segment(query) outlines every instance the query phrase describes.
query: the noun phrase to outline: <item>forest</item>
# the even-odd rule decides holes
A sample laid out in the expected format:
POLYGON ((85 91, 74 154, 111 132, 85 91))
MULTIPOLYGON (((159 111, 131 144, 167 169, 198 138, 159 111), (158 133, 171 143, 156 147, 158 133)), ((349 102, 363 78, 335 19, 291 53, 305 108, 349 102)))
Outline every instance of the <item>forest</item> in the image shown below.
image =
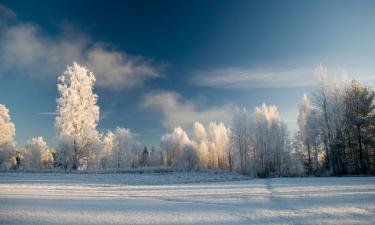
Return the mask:
POLYGON ((150 167, 168 167, 186 171, 205 170, 228 170, 255 177, 292 176, 375 175, 375 117, 374 90, 372 86, 365 85, 354 79, 349 79, 347 75, 339 76, 329 74, 325 66, 319 65, 316 69, 316 84, 311 92, 302 96, 298 106, 297 131, 291 134, 280 115, 276 106, 263 104, 253 109, 234 107, 231 124, 225 124, 219 121, 213 121, 207 124, 197 121, 191 125, 193 132, 187 133, 180 125, 161 137, 159 146, 149 149, 139 141, 129 129, 121 127, 103 133, 96 130, 99 122, 100 108, 97 103, 98 97, 94 92, 95 76, 89 69, 74 62, 58 79, 57 88, 58 94, 55 123, 55 136, 57 144, 54 148, 49 147, 42 137, 35 137, 26 142, 26 146, 18 146, 15 142, 16 128, 11 119, 11 110, 0 104, 0 162, 1 170, 8 171, 116 171, 129 168, 150 167))

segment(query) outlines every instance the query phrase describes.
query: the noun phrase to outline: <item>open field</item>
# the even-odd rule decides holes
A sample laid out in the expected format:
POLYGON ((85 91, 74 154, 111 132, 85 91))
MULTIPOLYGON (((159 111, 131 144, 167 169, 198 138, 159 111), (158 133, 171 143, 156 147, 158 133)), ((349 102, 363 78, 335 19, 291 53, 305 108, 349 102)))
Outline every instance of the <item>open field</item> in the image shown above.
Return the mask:
POLYGON ((22 173, 1 173, 0 178, 0 224, 213 224, 375 224, 375 177, 285 178, 261 179, 246 179, 242 176, 228 173, 179 173, 157 174, 44 174, 22 173))

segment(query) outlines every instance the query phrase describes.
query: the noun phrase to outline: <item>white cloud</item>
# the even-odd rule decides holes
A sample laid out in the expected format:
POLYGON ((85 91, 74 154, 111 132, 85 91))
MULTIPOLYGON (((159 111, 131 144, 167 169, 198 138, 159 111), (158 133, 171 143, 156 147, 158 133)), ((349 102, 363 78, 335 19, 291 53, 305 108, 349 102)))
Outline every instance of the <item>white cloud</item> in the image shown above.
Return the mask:
POLYGON ((198 71, 193 74, 191 81, 194 85, 206 87, 211 87, 231 89, 240 88, 248 88, 271 87, 289 87, 308 86, 315 83, 314 69, 302 69, 280 70, 272 70, 268 69, 260 70, 255 70, 240 68, 230 67, 232 68, 228 68, 205 71, 198 71))
MULTIPOLYGON (((54 79, 65 70, 66 65, 71 64, 74 60, 90 68, 96 76, 98 86, 119 89, 129 88, 142 85, 147 80, 162 77, 163 65, 157 65, 150 60, 140 56, 130 55, 124 52, 116 50, 110 45, 92 41, 88 35, 69 29, 63 30, 61 34, 56 36, 51 36, 44 33, 37 25, 20 21, 7 21, 1 26, 0 39, 0 69, 2 73, 12 71, 43 79, 53 78, 54 79)), ((11 17, 14 17, 11 10, 0 4, 0 16, 6 20, 11 17)))
POLYGON ((221 107, 210 107, 200 110, 197 104, 194 103, 194 102, 183 99, 181 95, 175 92, 169 91, 157 91, 146 94, 143 98, 142 106, 149 109, 158 111, 163 115, 162 121, 165 128, 171 129, 176 126, 191 127, 195 121, 199 121, 205 123, 211 122, 212 121, 223 122, 227 124, 231 121, 231 111, 232 107, 229 105, 225 105, 221 107))

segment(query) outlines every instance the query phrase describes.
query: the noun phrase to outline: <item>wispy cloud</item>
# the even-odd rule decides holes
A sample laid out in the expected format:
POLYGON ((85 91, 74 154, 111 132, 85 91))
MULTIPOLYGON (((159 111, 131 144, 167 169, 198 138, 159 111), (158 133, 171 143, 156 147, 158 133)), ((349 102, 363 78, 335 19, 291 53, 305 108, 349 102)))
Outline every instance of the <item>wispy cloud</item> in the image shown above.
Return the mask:
POLYGON ((14 19, 15 15, 11 10, 0 4, 0 21, 2 17, 4 22, 0 24, 0 64, 1 72, 15 71, 42 79, 55 78, 64 71, 66 65, 76 61, 86 66, 95 73, 97 80, 97 85, 103 87, 117 89, 123 89, 130 88, 142 85, 147 80, 162 77, 165 65, 155 63, 150 59, 137 55, 130 55, 125 52, 118 50, 109 43, 103 43, 92 40, 89 35, 79 32, 67 26, 62 31, 60 35, 52 36, 45 33, 37 25, 20 21, 14 19))
POLYGON ((16 17, 16 15, 12 10, 1 4, 0 5, 0 16, 4 19, 2 20, 8 19, 12 19, 16 17))
MULTIPOLYGON (((192 74, 190 81, 193 85, 205 87, 210 87, 226 89, 263 88, 304 87, 315 85, 317 81, 317 77, 315 73, 315 69, 313 66, 310 68, 278 69, 249 69, 234 67, 202 71, 197 71, 192 74)), ((349 78, 354 78, 358 79, 362 82, 371 83, 375 81, 375 68, 361 67, 363 68, 340 68, 336 67, 330 67, 330 76, 338 76, 345 74, 349 76, 349 78)))
POLYGON ((198 71, 193 74, 191 79, 191 83, 198 86, 230 89, 270 87, 289 87, 308 86, 314 84, 315 77, 314 74, 314 69, 292 69, 288 70, 256 69, 248 69, 232 67, 230 68, 218 69, 206 71, 198 71))
POLYGON ((56 114, 56 112, 39 112, 37 113, 36 114, 36 115, 45 116, 55 116, 56 114))
POLYGON ((176 126, 191 126, 195 121, 199 121, 205 123, 212 121, 221 121, 225 123, 229 123, 231 118, 231 111, 232 107, 229 105, 224 105, 220 107, 210 107, 202 109, 198 109, 198 105, 191 101, 185 99, 178 93, 170 91, 154 91, 143 96, 142 106, 148 109, 159 111, 162 115, 162 122, 165 128, 171 129, 176 126))

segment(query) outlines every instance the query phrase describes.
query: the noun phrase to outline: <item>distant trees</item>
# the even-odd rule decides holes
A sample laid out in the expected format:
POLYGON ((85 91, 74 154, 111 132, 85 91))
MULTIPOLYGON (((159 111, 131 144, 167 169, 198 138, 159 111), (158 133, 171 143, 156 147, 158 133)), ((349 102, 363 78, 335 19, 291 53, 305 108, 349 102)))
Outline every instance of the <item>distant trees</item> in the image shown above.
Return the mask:
POLYGON ((369 86, 365 86, 355 80, 340 82, 337 79, 328 77, 327 69, 320 65, 317 69, 317 74, 319 77, 319 82, 316 88, 311 94, 310 98, 305 95, 299 108, 299 113, 298 122, 299 126, 298 137, 300 140, 300 148, 306 157, 302 159, 305 165, 306 174, 319 173, 326 173, 335 175, 350 174, 367 174, 368 172, 375 173, 374 116, 374 90, 369 86), (314 151, 314 157, 311 156, 314 151))
POLYGON ((290 147, 290 141, 286 126, 282 121, 279 115, 278 110, 275 106, 270 106, 263 104, 260 106, 256 107, 254 113, 250 116, 246 109, 238 110, 233 120, 232 135, 232 141, 236 151, 239 166, 241 173, 249 174, 256 176, 283 175, 299 173, 298 168, 293 160, 294 157, 290 147))
POLYGON ((251 117, 249 113, 246 108, 240 109, 237 108, 234 114, 232 124, 232 135, 231 137, 232 145, 235 151, 235 157, 230 157, 234 160, 239 161, 239 169, 241 173, 246 174, 252 173, 254 176, 256 172, 256 166, 254 161, 250 162, 249 158, 251 154, 255 160, 255 154, 254 149, 251 145, 252 138, 251 133, 251 117))
MULTIPOLYGON (((313 169, 313 155, 312 150, 315 143, 314 139, 313 126, 316 121, 317 123, 317 118, 315 117, 314 116, 311 104, 309 98, 305 95, 304 95, 298 109, 299 109, 299 113, 297 121, 299 130, 298 137, 301 144, 301 148, 305 148, 304 150, 306 153, 305 165, 306 169, 306 173, 309 175, 312 173, 313 169)), ((315 154, 315 161, 317 161, 317 154, 315 154)))
POLYGON ((58 85, 59 97, 57 100, 57 113, 55 125, 57 133, 57 159, 61 166, 67 169, 80 169, 93 168, 98 165, 98 154, 101 148, 100 143, 99 134, 96 129, 97 124, 99 120, 99 108, 97 105, 97 95, 93 93, 93 86, 95 82, 95 78, 94 74, 85 68, 74 62, 72 66, 68 66, 66 71, 58 77, 58 85))
POLYGON ((47 145, 47 144, 43 139, 42 137, 36 137, 28 141, 25 147, 25 151, 23 157, 23 161, 22 159, 23 164, 26 168, 35 169, 52 168, 53 164, 53 157, 51 152, 47 145))
POLYGON ((175 127, 172 133, 169 133, 162 136, 160 140, 160 146, 162 157, 162 163, 167 166, 172 166, 172 165, 176 166, 177 162, 177 161, 181 155, 181 153, 185 146, 190 145, 191 145, 191 141, 186 132, 180 127, 175 127))
POLYGON ((207 131, 203 124, 199 122, 194 122, 194 129, 195 137, 191 140, 185 131, 180 127, 176 127, 172 133, 162 136, 160 143, 160 147, 162 155, 162 161, 164 165, 170 166, 170 165, 186 169, 201 168, 216 168, 229 169, 230 161, 229 151, 230 143, 230 130, 225 127, 223 123, 217 123, 213 122, 209 123, 207 131), (192 162, 186 162, 190 160, 192 162))
POLYGON ((110 161, 109 167, 116 168, 123 168, 130 167, 132 158, 131 159, 132 154, 133 142, 133 136, 129 130, 124 128, 120 128, 118 127, 115 131, 112 142, 112 148, 111 153, 109 157, 109 163, 110 161))
POLYGON ((107 168, 111 167, 111 158, 110 158, 112 154, 113 144, 114 135, 113 132, 110 131, 109 130, 103 138, 102 143, 103 152, 102 150, 101 167, 103 168, 107 168))
POLYGON ((254 119, 253 144, 255 154, 255 160, 258 176, 267 176, 270 174, 280 174, 284 175, 290 173, 289 169, 291 156, 289 145, 289 139, 286 125, 281 120, 278 110, 276 106, 269 106, 262 104, 261 106, 257 106, 253 115, 254 119))
POLYGON ((11 120, 10 116, 9 115, 9 111, 6 107, 5 105, 0 104, 0 168, 5 169, 9 168, 13 165, 15 164, 15 159, 13 158, 15 151, 15 144, 14 140, 15 132, 15 127, 11 120))
POLYGON ((152 166, 160 165, 160 155, 154 148, 150 153, 147 148, 140 143, 134 139, 134 135, 129 131, 131 130, 125 128, 117 127, 114 132, 108 131, 106 135, 103 138, 102 143, 103 151, 101 157, 101 167, 105 169, 115 169, 134 168, 147 166, 154 165, 152 166))

